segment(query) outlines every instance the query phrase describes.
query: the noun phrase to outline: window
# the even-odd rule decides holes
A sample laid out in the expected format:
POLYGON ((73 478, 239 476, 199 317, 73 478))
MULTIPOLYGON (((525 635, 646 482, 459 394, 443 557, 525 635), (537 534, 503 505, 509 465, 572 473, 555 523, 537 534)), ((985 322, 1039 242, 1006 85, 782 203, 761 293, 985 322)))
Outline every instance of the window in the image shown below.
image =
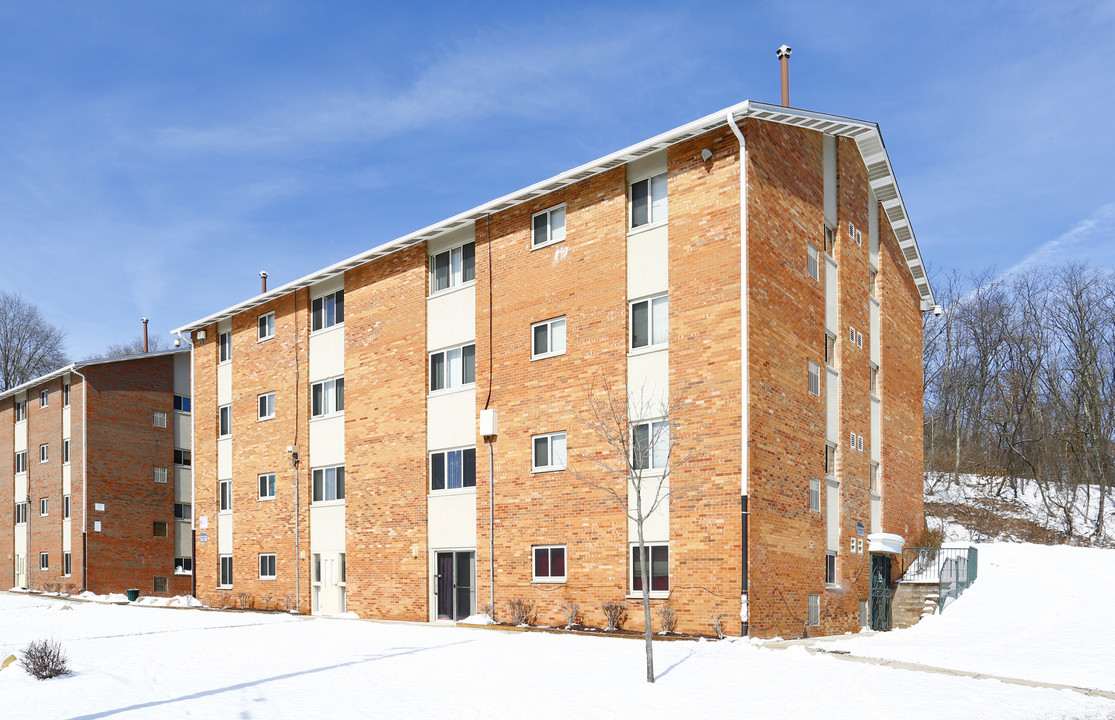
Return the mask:
POLYGON ((879 493, 879 463, 873 461, 870 466, 870 490, 875 493, 879 493))
POLYGON ((191 398, 186 396, 174 395, 173 398, 173 409, 179 412, 190 413, 192 407, 191 398))
POLYGON ((193 566, 193 558, 187 557, 176 557, 174 560, 175 574, 192 574, 193 566))
POLYGON ((566 572, 565 561, 566 551, 564 546, 539 546, 533 548, 533 582, 564 582, 566 578, 566 572))
POLYGON ((270 312, 258 317, 257 326, 257 340, 260 341, 271 339, 275 336, 275 312, 270 312))
POLYGON ((63 439, 63 463, 70 463, 70 439, 63 439))
POLYGON ((153 537, 168 537, 168 523, 166 522, 157 521, 153 523, 153 537))
POLYGON ((836 467, 835 462, 836 446, 830 443, 826 445, 825 460, 825 472, 827 476, 834 476, 836 467))
POLYGON ((223 587, 231 587, 233 583, 233 559, 231 555, 222 555, 220 558, 220 585, 223 587))
POLYGON ((532 246, 536 248, 563 241, 565 237, 565 204, 532 215, 532 225, 533 233, 532 246))
POLYGON ((276 477, 274 473, 267 473, 258 475, 258 499, 263 500, 271 500, 275 498, 276 494, 276 477))
POLYGON ((219 415, 219 424, 218 422, 219 437, 227 437, 231 435, 231 405, 225 405, 219 407, 218 411, 219 415))
POLYGON ((668 296, 663 296, 635 302, 631 304, 631 345, 632 349, 662 344, 668 342, 668 296))
POLYGON ((430 392, 458 387, 475 383, 475 344, 471 344, 460 347, 441 351, 430 354, 430 392))
POLYGON ((48 553, 44 552, 40 552, 40 569, 45 570, 49 569, 49 558, 48 553))
POLYGON ((632 425, 632 448, 634 469, 639 470, 665 468, 669 459, 670 449, 668 421, 664 420, 637 423, 632 425))
POLYGON ((835 241, 835 232, 834 228, 826 223, 824 227, 824 238, 825 252, 830 256, 834 255, 835 241))
POLYGON ((819 512, 821 509, 820 502, 821 490, 820 479, 809 479, 809 510, 819 512))
POLYGON ((168 475, 167 468, 163 467, 153 467, 153 478, 154 482, 166 484, 168 481, 168 475))
POLYGON ((312 398, 311 417, 321 417, 342 412, 344 408, 344 378, 338 378, 317 383, 312 385, 312 398))
POLYGON ((344 293, 342 289, 312 300, 312 330, 317 331, 343 323, 344 317, 344 293))
POLYGON ((49 390, 42 390, 39 394, 39 400, 41 408, 48 406, 49 402, 49 390))
POLYGON ((71 552, 63 552, 63 570, 62 574, 65 576, 70 576, 72 573, 72 569, 71 552))
POLYGON ((811 243, 807 245, 807 270, 809 275, 815 280, 819 280, 819 269, 820 265, 818 249, 811 243))
POLYGON ((532 359, 537 359, 555 356, 564 354, 566 350, 566 319, 563 317, 545 321, 532 325, 532 359))
POLYGON ((153 592, 160 593, 164 593, 168 592, 168 577, 153 577, 153 592))
POLYGON ((48 462, 49 456, 49 451, 48 444, 40 444, 40 463, 44 463, 48 462))
POLYGON ((70 400, 70 395, 71 387, 70 383, 63 383, 62 389, 63 407, 69 407, 71 403, 70 400))
POLYGON ((15 421, 18 422, 26 420, 27 414, 27 401, 17 401, 15 404, 15 421))
POLYGON ((71 519, 71 495, 68 494, 63 496, 63 519, 71 519))
POLYGON ((29 512, 29 502, 27 501, 15 503, 15 523, 20 524, 27 523, 29 512))
POLYGON ((174 518, 177 520, 188 520, 192 519, 192 505, 187 503, 174 503, 174 518))
POLYGON ((869 272, 869 293, 871 297, 877 297, 877 284, 878 272, 872 268, 869 272))
POLYGON ((174 449, 174 464, 178 465, 189 466, 191 465, 191 454, 189 450, 179 449, 174 449))
POLYGON ((835 366, 835 347, 836 337, 831 333, 826 332, 825 345, 825 363, 830 366, 835 366))
POLYGON ((232 511, 232 479, 219 481, 219 511, 232 511))
POLYGON ((825 581, 826 585, 831 586, 836 584, 836 553, 828 550, 825 557, 825 581))
POLYGON ((878 375, 879 367, 873 364, 869 366, 869 389, 872 394, 877 394, 878 390, 878 375))
POLYGON ((664 222, 668 219, 667 186, 667 176, 665 172, 652 177, 637 181, 631 184, 631 227, 635 228, 649 224, 664 222))
POLYGON ((465 449, 450 450, 431 453, 430 457, 431 491, 475 487, 476 481, 476 451, 474 447, 465 449))
POLYGON ((535 436, 532 438, 533 448, 533 454, 532 471, 544 471, 563 470, 566 465, 566 432, 561 432, 535 436))
POLYGON ((259 554, 259 579, 264 580, 274 580, 276 577, 276 555, 273 553, 259 554))
POLYGON ((816 363, 812 361, 808 361, 808 385, 809 393, 815 395, 820 395, 820 366, 816 363))
POLYGON ((808 617, 807 624, 810 626, 819 626, 820 604, 820 596, 817 594, 808 594, 808 617))
POLYGON ((852 537, 853 538, 849 538, 849 553, 854 554, 856 553, 856 538, 852 537))
POLYGON ((343 500, 345 496, 344 489, 344 483, 345 469, 343 465, 334 467, 314 469, 312 474, 313 484, 313 502, 320 502, 338 500, 343 500))
MULTIPOLYGON (((649 574, 650 578, 650 592, 665 592, 669 590, 669 578, 668 545, 663 544, 657 545, 647 544, 646 549, 650 564, 649 574)), ((638 545, 632 547, 632 590, 636 592, 642 592, 642 566, 638 545)))
POLYGON ((48 498, 40 498, 40 516, 47 516, 49 513, 49 507, 48 498))
POLYGON ((462 285, 475 280, 475 243, 471 242, 458 247, 436 254, 430 258, 431 294, 462 285))
POLYGON ((25 473, 27 470, 27 456, 26 451, 22 451, 15 453, 15 474, 25 473))
POLYGON ((264 420, 275 418, 275 392, 258 395, 258 420, 264 420))
POLYGON ((166 428, 167 426, 167 412, 159 410, 153 410, 153 427, 166 428))
POLYGON ((219 334, 218 338, 219 354, 219 362, 223 363, 231 360, 232 343, 231 345, 231 332, 224 332, 219 334))

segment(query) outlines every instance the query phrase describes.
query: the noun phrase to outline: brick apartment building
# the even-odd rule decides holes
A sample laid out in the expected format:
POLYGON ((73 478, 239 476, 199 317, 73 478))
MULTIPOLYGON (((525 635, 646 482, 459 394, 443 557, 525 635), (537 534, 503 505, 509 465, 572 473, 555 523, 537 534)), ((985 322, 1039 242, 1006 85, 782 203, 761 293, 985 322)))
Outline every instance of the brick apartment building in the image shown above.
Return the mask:
MULTIPOLYGON (((629 419, 633 438, 653 436, 668 419, 678 453, 697 453, 667 478, 674 495, 646 524, 654 602, 677 610, 680 630, 708 633, 713 616, 722 615, 729 632, 762 636, 844 632, 867 621, 872 569, 887 576, 886 556, 923 528, 921 314, 934 305, 932 293, 879 130, 874 123, 747 101, 365 252, 179 328, 193 342, 197 595, 210 603, 250 597, 257 607, 284 601, 321 615, 351 610, 365 617, 419 621, 463 618, 492 601, 504 620, 510 598, 533 599, 540 624, 562 623, 561 604, 579 602, 586 624, 602 626, 601 602, 626 600, 637 614, 639 582, 632 553, 635 532, 614 500, 569 472, 576 463, 585 471, 610 452, 577 417, 593 388, 649 400, 675 399, 667 419, 649 409, 629 419), (498 411, 498 433, 478 423, 492 409, 498 411)), ((655 472, 669 446, 656 441, 639 463, 655 472)))
POLYGON ((188 349, 72 364, 0 394, 0 446, 12 460, 0 474, 0 504, 14 510, 11 522, 0 535, 0 568, 9 586, 47 591, 117 593, 134 588, 149 596, 193 593, 193 542, 191 526, 192 481, 190 463, 190 370, 188 349))

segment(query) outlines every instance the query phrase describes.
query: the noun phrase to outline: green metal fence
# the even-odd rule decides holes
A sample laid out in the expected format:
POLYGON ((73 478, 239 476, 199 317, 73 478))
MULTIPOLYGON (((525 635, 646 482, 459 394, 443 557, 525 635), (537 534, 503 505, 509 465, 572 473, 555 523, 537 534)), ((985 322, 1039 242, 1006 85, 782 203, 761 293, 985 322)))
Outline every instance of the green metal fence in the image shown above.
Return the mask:
POLYGON ((903 581, 924 582, 938 581, 939 592, 938 601, 939 611, 942 612, 948 600, 957 598, 976 580, 978 572, 978 551, 975 547, 961 548, 943 548, 924 547, 920 548, 905 548, 903 552, 903 581))

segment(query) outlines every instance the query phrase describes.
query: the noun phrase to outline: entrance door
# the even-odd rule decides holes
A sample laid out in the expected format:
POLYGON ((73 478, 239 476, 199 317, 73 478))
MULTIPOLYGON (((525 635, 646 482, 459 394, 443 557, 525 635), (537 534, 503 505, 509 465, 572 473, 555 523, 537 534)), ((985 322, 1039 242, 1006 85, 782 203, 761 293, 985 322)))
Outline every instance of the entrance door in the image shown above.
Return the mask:
POLYGON ((312 612, 316 614, 333 615, 346 612, 345 553, 315 553, 313 557, 312 580, 313 607, 312 612))
POLYGON ((16 579, 15 586, 21 588, 27 588, 28 586, 26 555, 16 555, 16 579))
POLYGON ((435 583, 436 603, 436 619, 461 620, 474 613, 475 593, 475 551, 449 551, 436 553, 436 579, 435 583))
POLYGON ((889 631, 891 627, 890 566, 891 562, 890 555, 878 554, 871 554, 870 617, 870 626, 873 631, 889 631))

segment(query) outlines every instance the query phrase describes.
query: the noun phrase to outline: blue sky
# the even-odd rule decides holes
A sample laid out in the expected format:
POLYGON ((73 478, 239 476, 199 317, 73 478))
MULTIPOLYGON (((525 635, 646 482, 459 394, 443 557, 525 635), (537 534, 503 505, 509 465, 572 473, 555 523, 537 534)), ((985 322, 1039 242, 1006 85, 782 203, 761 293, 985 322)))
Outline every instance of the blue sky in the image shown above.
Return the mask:
POLYGON ((924 256, 932 269, 982 270, 1086 258, 1101 268, 1115 265, 1115 2, 705 2, 527 3, 211 2, 62 2, 0 3, 0 288, 21 293, 68 333, 68 351, 77 358, 138 335, 141 315, 160 333, 258 293, 258 271, 267 269, 273 286, 744 99, 779 102, 778 45, 791 44, 791 101, 794 106, 879 122, 924 256))

